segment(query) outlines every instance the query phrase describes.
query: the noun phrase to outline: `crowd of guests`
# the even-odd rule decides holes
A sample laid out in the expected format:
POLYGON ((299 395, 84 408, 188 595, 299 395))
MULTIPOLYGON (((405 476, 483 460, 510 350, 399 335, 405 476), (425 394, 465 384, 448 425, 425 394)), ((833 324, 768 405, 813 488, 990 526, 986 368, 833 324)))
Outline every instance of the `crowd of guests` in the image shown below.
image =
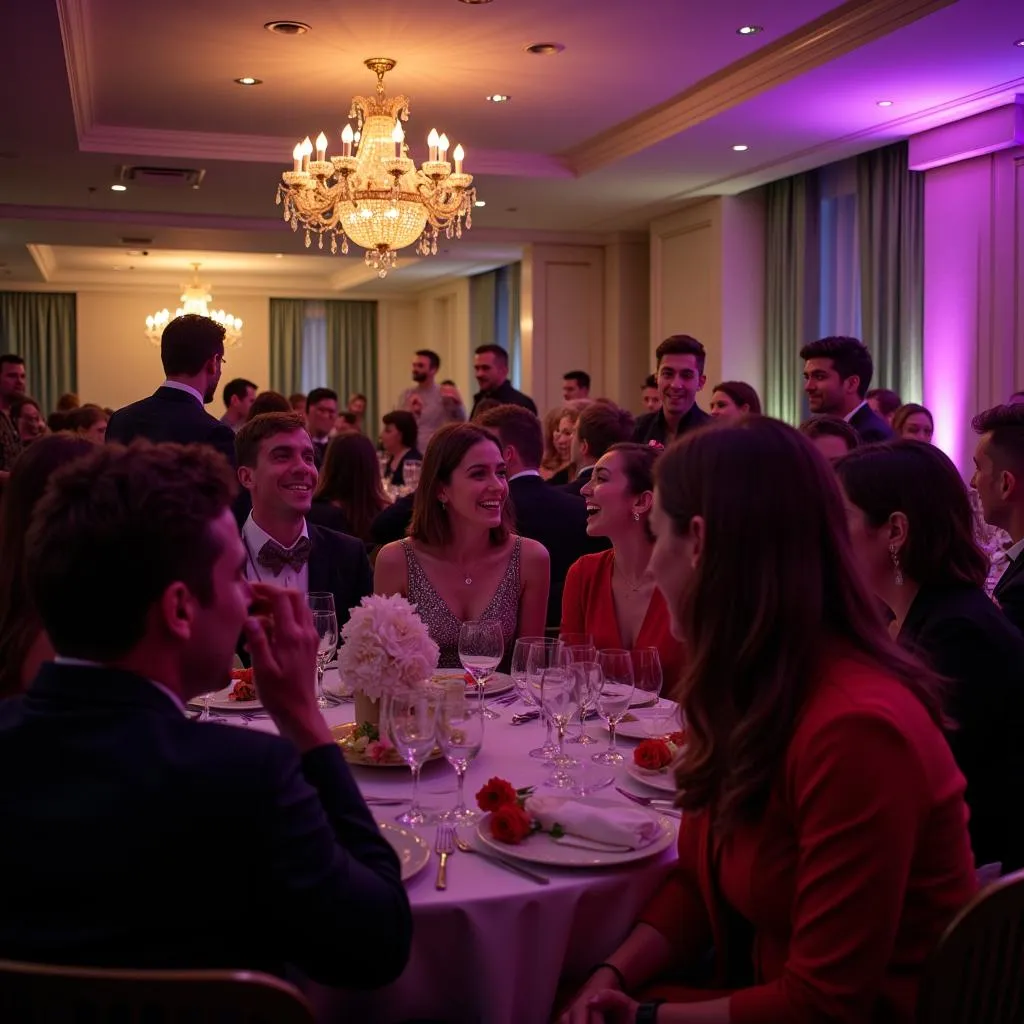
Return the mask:
POLYGON ((687 742, 675 769, 681 819, 678 861, 631 931, 559 1009, 565 1021, 912 1020, 920 966, 951 919, 976 891, 976 869, 996 862, 1004 872, 1024 867, 1024 747, 1024 403, 980 413, 972 492, 932 440, 931 412, 871 387, 872 355, 856 338, 824 338, 801 349, 809 419, 797 430, 762 415, 760 396, 744 381, 719 382, 701 410, 706 352, 697 339, 677 334, 659 345, 639 416, 591 392, 584 370, 565 374, 562 404, 545 415, 509 381, 507 352, 490 344, 474 354, 478 393, 466 404, 429 349, 415 354, 412 385, 383 417, 378 446, 366 435, 365 397, 354 395, 343 412, 332 389, 285 397, 240 379, 222 387, 223 417, 205 412, 220 387, 224 330, 208 319, 184 316, 167 325, 160 350, 167 380, 154 394, 105 417, 106 437, 55 419, 48 436, 23 436, 24 363, 0 356, 0 447, 8 473, 0 513, 0 697, 1 867, 20 882, 0 913, 0 957, 127 966, 296 966, 328 984, 373 988, 399 975, 408 957, 412 921, 395 856, 379 834, 316 707, 311 681, 317 641, 301 595, 331 591, 342 627, 349 609, 371 592, 408 596, 440 647, 441 666, 457 666, 459 626, 472 618, 497 619, 509 654, 517 636, 590 633, 597 648, 654 647, 686 718, 687 742), (204 728, 181 714, 188 700, 225 680, 241 636, 262 700, 282 735, 204 728), (195 906, 180 864, 231 864, 241 891, 258 884, 260 900, 195 906), (987 595, 994 556, 979 544, 978 518, 1005 534, 1008 567, 987 595), (412 461, 422 462, 416 487, 394 497, 412 461), (72 848, 74 864, 26 872, 72 848))

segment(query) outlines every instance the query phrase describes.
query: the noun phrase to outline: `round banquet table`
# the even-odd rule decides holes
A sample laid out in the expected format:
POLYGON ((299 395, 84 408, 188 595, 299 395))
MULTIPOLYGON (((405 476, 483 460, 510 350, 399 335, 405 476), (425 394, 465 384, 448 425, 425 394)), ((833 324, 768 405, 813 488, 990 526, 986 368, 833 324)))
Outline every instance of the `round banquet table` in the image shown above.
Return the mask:
MULTIPOLYGON (((446 891, 435 890, 437 858, 432 852, 427 866, 406 882, 415 922, 411 958, 402 976, 389 986, 370 992, 338 991, 300 980, 322 1024, 339 1024, 357 1021, 392 1024, 408 1021, 435 1021, 453 1024, 543 1024, 550 1019, 561 975, 580 976, 606 957, 627 934, 641 909, 664 878, 676 854, 674 841, 665 851, 645 860, 619 867, 572 869, 530 863, 525 865, 550 877, 550 885, 540 885, 471 854, 457 851, 449 858, 446 891)), ((541 784, 551 770, 527 752, 542 743, 544 727, 539 721, 511 726, 512 713, 526 710, 521 703, 499 708, 501 719, 487 721, 483 748, 467 772, 465 787, 467 803, 475 806, 474 794, 492 775, 505 778, 518 788, 541 784)), ((403 767, 349 767, 366 797, 408 797, 411 792, 410 771, 403 767)), ((442 759, 424 765, 419 794, 424 807, 443 810, 456 804, 455 771, 442 759)), ((588 723, 588 733, 599 743, 587 746, 567 745, 567 749, 586 760, 607 743, 607 732, 597 723, 588 723)), ((348 702, 324 711, 330 725, 353 721, 353 704, 348 702)), ((643 795, 658 795, 633 782, 621 766, 613 770, 617 785, 643 795)), ((370 806, 378 822, 392 822, 405 806, 370 806)), ((628 803, 612 786, 593 795, 628 803)), ((433 850, 435 826, 416 830, 433 850)), ((249 727, 274 731, 271 721, 257 718, 249 727)), ((458 834, 471 843, 476 828, 463 828, 458 834)), ((619 740, 628 759, 634 742, 619 740)))

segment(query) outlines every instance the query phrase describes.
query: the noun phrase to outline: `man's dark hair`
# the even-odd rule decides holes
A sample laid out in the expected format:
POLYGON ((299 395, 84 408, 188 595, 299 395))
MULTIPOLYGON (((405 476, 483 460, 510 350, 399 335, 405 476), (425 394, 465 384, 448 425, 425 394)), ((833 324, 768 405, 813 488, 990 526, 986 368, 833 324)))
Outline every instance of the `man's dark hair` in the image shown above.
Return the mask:
POLYGON ((305 407, 306 397, 305 393, 292 393, 287 399, 291 407, 300 403, 305 407))
POLYGON ((252 468, 256 466, 260 447, 263 441, 276 435, 298 431, 306 432, 306 424, 301 415, 296 412, 267 412, 249 418, 235 435, 236 465, 252 468))
POLYGON ((811 439, 824 436, 830 436, 842 439, 845 442, 848 452, 860 446, 860 439, 855 429, 847 421, 840 417, 828 415, 820 415, 811 418, 801 423, 798 429, 800 433, 811 439))
POLYGON ((332 400, 338 403, 338 395, 334 390, 323 387, 312 389, 306 397, 305 401, 307 413, 313 405, 325 400, 332 400))
POLYGON ((563 376, 563 380, 568 381, 572 380, 576 382, 580 388, 589 390, 591 383, 590 375, 584 371, 577 370, 567 372, 563 376))
POLYGON ((441 381, 441 386, 457 386, 454 381, 455 380, 448 379, 441 381))
POLYGON ((25 361, 23 357, 14 353, 4 353, 0 355, 0 371, 2 371, 3 366, 9 364, 25 366, 25 361))
POLYGON ((632 414, 609 401, 594 401, 581 411, 576 426, 577 437, 580 443, 586 442, 588 446, 588 457, 596 460, 601 458, 612 445, 631 440, 635 422, 632 414))
POLYGON ((858 396, 863 399, 869 389, 873 374, 873 363, 871 355, 867 348, 859 339, 842 336, 832 336, 817 340, 806 345, 800 350, 800 358, 805 361, 820 358, 830 359, 841 381, 857 375, 859 381, 857 389, 858 396))
POLYGON ((491 354, 495 356, 497 360, 507 366, 509 361, 507 351, 502 346, 495 344, 487 344, 479 346, 475 350, 475 354, 480 355, 491 354))
POLYGON ((886 417, 892 416, 903 404, 899 395, 891 389, 877 388, 867 391, 865 398, 870 401, 873 400, 877 403, 880 414, 886 417))
POLYGON ((165 374, 169 377, 180 376, 196 376, 211 358, 224 353, 225 327, 210 318, 194 314, 185 314, 170 321, 164 329, 161 338, 161 360, 165 374))
POLYGON ((401 436, 403 446, 411 449, 416 447, 419 427, 415 417, 412 413, 405 410, 393 410, 382 417, 383 424, 396 426, 401 436))
POLYGON ((224 386, 223 393, 223 400, 226 408, 230 407, 232 397, 244 400, 249 389, 257 390, 257 384, 243 378, 235 378, 230 381, 224 386))
MULTIPOLYGON (((265 391, 258 394, 251 405, 248 415, 248 419, 252 419, 256 416, 271 412, 293 412, 292 403, 277 391, 265 391)), ((300 396, 304 403, 306 396, 300 396)))
POLYGON ((1013 403, 995 406, 976 415, 972 420, 972 428, 977 434, 990 434, 989 451, 994 464, 1000 469, 1009 468, 1017 475, 1024 474, 1024 403, 1013 403))
POLYGON ((663 357, 669 355, 691 355, 695 356, 698 373, 703 375, 706 357, 706 351, 702 343, 691 336, 683 334, 677 334, 667 338, 660 343, 655 352, 657 365, 659 365, 663 357))
POLYGON ((439 370, 441 363, 441 359, 437 353, 429 349, 420 349, 415 352, 415 355, 421 357, 426 358, 430 364, 432 370, 439 370))
POLYGON ((641 391, 649 388, 653 389, 657 389, 658 387, 656 376, 652 373, 646 377, 641 387, 641 391))
POLYGON ((151 607, 171 584, 181 580, 204 606, 212 600, 212 570, 220 552, 211 534, 211 524, 229 508, 238 486, 225 457, 207 446, 134 442, 130 448, 108 444, 56 472, 38 505, 26 538, 26 573, 31 601, 54 648, 61 655, 99 661, 115 660, 130 651, 144 636, 151 607), (67 595, 79 595, 84 599, 71 601, 67 595))
POLYGON ((544 444, 543 429, 540 419, 526 408, 510 404, 501 404, 482 413, 475 420, 480 426, 491 429, 498 434, 502 447, 511 446, 515 448, 521 462, 526 469, 537 469, 543 456, 544 444))

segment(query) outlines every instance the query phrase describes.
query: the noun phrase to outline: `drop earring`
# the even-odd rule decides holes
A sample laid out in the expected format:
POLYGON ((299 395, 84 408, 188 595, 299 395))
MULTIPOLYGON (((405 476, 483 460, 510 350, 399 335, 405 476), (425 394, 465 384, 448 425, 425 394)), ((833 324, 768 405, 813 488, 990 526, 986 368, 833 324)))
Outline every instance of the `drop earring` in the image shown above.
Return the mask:
POLYGON ((640 516, 638 512, 634 511, 632 515, 633 519, 635 522, 639 522, 640 518, 640 516))
POLYGON ((898 553, 895 544, 890 544, 889 550, 894 572, 894 584, 901 587, 904 583, 904 577, 900 563, 898 553))

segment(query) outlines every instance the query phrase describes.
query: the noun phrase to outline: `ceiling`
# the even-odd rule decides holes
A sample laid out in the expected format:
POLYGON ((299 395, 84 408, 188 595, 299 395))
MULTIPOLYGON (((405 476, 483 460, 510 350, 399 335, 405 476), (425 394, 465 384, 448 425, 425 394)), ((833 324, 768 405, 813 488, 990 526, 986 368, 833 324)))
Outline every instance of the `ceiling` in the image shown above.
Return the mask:
POLYGON ((507 0, 470 4, 452 0, 402 0, 356 5, 340 0, 180 0, 152 5, 128 0, 38 0, 9 4, 0 51, 0 286, 107 287, 116 282, 180 283, 195 259, 215 288, 270 287, 282 294, 384 294, 427 287, 442 276, 475 272, 514 259, 529 240, 596 241, 616 232, 644 231, 653 217, 700 196, 735 193, 1011 101, 1024 87, 1024 17, 1019 0, 718 0, 713 4, 685 0, 507 0), (398 63, 385 84, 412 101, 407 134, 414 158, 424 159, 426 133, 434 126, 462 144, 484 208, 474 210, 473 230, 432 259, 405 258, 383 285, 359 258, 310 253, 280 219, 273 193, 296 140, 323 130, 336 142, 353 94, 373 92, 374 78, 361 64, 369 56, 392 56, 398 63), (202 170, 201 184, 109 190, 124 165, 142 165, 202 170), (292 38, 269 33, 263 23, 284 18, 306 22, 312 31, 292 38), (535 42, 560 42, 566 49, 555 56, 532 56, 524 48, 535 42), (740 36, 735 29, 750 22, 764 27, 757 35, 740 36), (247 74, 263 81, 245 88, 232 81, 247 74), (505 105, 483 99, 495 91, 512 97, 505 105))

